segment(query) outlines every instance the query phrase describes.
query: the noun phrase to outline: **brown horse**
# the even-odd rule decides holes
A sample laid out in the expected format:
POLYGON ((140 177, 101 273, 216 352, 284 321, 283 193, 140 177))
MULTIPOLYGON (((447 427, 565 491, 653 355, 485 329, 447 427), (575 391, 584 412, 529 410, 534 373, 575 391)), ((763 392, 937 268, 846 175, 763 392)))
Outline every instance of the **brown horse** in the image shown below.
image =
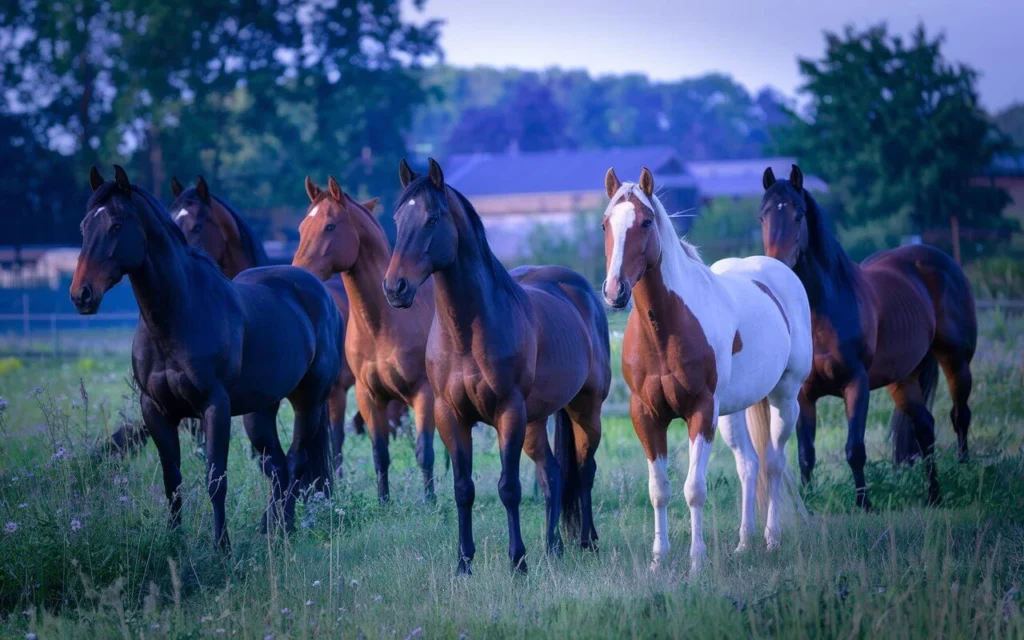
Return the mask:
POLYGON ((968 401, 972 384, 970 364, 976 348, 977 326, 972 290, 961 268, 945 253, 925 245, 906 246, 874 254, 859 265, 848 258, 829 226, 829 222, 811 194, 804 190, 801 169, 794 164, 789 180, 776 180, 770 166, 763 174, 764 196, 759 210, 765 253, 790 265, 806 287, 812 311, 815 365, 800 394, 801 419, 797 429, 802 479, 809 482, 815 462, 816 402, 821 396, 838 396, 845 400, 848 425, 846 456, 854 475, 857 505, 870 508, 864 476, 865 455, 864 436, 870 390, 886 386, 897 407, 892 422, 896 462, 900 463, 923 454, 929 479, 928 500, 934 504, 942 500, 933 463, 934 423, 929 406, 937 381, 937 364, 943 367, 953 402, 951 419, 957 435, 960 460, 968 458, 967 436, 971 417, 968 401))
POLYGON ((601 437, 601 406, 608 394, 611 374, 608 326, 603 307, 592 287, 581 275, 560 266, 522 267, 508 273, 491 251, 481 221, 469 201, 445 182, 440 166, 431 159, 428 177, 418 177, 403 160, 399 169, 403 192, 396 211, 397 243, 383 284, 389 303, 398 308, 411 308, 424 297, 416 294, 432 274, 436 309, 427 346, 427 373, 437 398, 435 413, 437 425, 451 456, 459 527, 458 571, 469 574, 475 550, 471 516, 474 497, 471 427, 480 420, 497 428, 502 469, 497 491, 508 515, 509 555, 513 570, 526 571, 519 515, 521 496, 519 461, 523 448, 537 464, 538 478, 546 500, 548 552, 557 552, 562 545, 556 530, 560 508, 565 529, 587 549, 597 540, 590 499, 596 468, 593 457, 601 437), (546 421, 556 413, 555 454, 548 444, 546 421))
POLYGON ((334 178, 330 176, 327 191, 320 190, 307 175, 306 190, 311 202, 307 215, 300 225, 300 243, 292 264, 307 269, 324 281, 331 281, 340 272, 351 307, 345 338, 345 354, 354 376, 356 399, 361 413, 367 417, 378 481, 378 497, 382 503, 389 499, 389 426, 407 405, 413 408, 417 433, 416 457, 422 471, 425 495, 429 501, 434 499, 433 474, 434 396, 428 380, 424 360, 427 340, 434 311, 433 296, 424 297, 410 312, 399 312, 388 305, 380 286, 390 255, 390 248, 383 229, 371 212, 377 202, 376 198, 362 205, 343 192, 334 178))

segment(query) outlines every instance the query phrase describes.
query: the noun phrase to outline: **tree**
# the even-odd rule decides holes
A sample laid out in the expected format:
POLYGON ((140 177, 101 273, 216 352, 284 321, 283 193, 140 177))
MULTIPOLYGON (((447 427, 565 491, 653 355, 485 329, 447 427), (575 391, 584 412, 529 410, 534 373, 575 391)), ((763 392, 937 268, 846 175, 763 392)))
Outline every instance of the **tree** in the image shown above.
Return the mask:
POLYGON ((891 35, 884 24, 860 31, 848 26, 843 34, 826 33, 826 52, 820 60, 801 59, 798 66, 805 80, 799 91, 809 98, 807 111, 782 138, 783 150, 799 157, 806 170, 821 175, 830 184, 838 221, 848 226, 867 226, 873 234, 885 236, 875 242, 891 246, 902 234, 949 228, 951 216, 957 216, 961 226, 1004 230, 1012 225, 1000 216, 1009 198, 1001 189, 972 185, 971 178, 980 175, 996 154, 1007 148, 1007 139, 994 129, 978 104, 977 73, 966 65, 947 62, 941 54, 943 37, 930 38, 921 25, 907 39, 891 35))

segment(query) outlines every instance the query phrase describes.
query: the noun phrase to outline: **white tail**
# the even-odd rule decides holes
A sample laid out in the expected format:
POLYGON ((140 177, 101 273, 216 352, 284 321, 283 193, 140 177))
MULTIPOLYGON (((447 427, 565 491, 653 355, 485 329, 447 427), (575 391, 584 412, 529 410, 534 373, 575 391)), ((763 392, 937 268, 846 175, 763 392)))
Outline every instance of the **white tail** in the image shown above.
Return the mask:
MULTIPOLYGON (((771 444, 771 419, 768 398, 764 399, 746 409, 746 418, 749 435, 759 460, 759 471, 756 488, 757 511, 762 519, 767 517, 769 500, 768 487, 768 457, 771 444)), ((782 522, 788 522, 793 514, 797 514, 803 519, 807 519, 807 512, 795 480, 786 462, 784 449, 781 453, 783 466, 782 485, 779 491, 777 508, 782 522)))

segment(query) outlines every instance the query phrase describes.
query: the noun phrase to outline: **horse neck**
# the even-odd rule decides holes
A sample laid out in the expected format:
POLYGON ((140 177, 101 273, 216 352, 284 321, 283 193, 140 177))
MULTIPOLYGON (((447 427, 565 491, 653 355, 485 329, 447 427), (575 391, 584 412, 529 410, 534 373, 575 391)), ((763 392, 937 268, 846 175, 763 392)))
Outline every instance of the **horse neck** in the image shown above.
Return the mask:
MULTIPOLYGON (((642 317, 657 319, 661 322, 672 322, 671 318, 679 311, 678 303, 673 300, 673 295, 677 296, 684 304, 690 306, 707 304, 714 296, 715 284, 711 270, 700 261, 689 257, 676 241, 662 249, 662 256, 658 263, 646 271, 633 288, 635 312, 640 313, 642 317)), ((654 323, 642 323, 648 333, 649 338, 658 340, 667 336, 669 332, 654 332, 654 323)))
MULTIPOLYGON (((142 267, 128 275, 142 320, 156 335, 168 335, 173 331, 175 319, 182 313, 187 313, 186 301, 191 293, 189 289, 189 271, 193 262, 185 244, 176 241, 157 219, 143 220, 146 236, 146 256, 142 267)), ((154 211, 151 216, 160 215, 154 211)))
POLYGON ((239 232, 239 242, 233 242, 223 237, 225 251, 218 261, 218 265, 223 273, 231 280, 243 270, 263 265, 263 261, 257 256, 246 242, 247 231, 227 207, 217 198, 213 196, 211 206, 219 208, 219 214, 234 220, 239 232))
POLYGON ((477 242, 468 221, 464 220, 459 225, 459 246, 456 258, 452 264, 434 273, 435 317, 440 326, 457 342, 467 346, 474 329, 493 327, 500 323, 507 323, 512 314, 512 308, 520 297, 516 294, 522 290, 492 254, 488 246, 477 242))
MULTIPOLYGON (((801 254, 793 269, 805 287, 811 308, 817 311, 824 309, 829 303, 839 300, 848 300, 857 294, 860 281, 860 266, 850 259, 836 238, 829 232, 829 242, 823 246, 819 243, 801 254)), ((820 219, 816 224, 825 224, 820 219)))
POLYGON ((341 274, 349 302, 350 321, 358 322, 375 335, 387 325, 395 311, 387 301, 381 284, 384 280, 390 258, 390 248, 382 230, 373 226, 366 222, 359 230, 359 254, 351 269, 341 274))

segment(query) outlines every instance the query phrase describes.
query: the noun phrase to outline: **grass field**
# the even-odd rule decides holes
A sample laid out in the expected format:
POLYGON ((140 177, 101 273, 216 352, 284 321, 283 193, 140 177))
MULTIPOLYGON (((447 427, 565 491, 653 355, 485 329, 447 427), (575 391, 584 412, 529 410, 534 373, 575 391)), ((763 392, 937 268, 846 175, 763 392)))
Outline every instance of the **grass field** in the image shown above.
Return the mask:
MULTIPOLYGON (((681 491, 686 468, 685 428, 671 430, 670 560, 656 574, 649 571, 653 518, 648 496, 646 461, 626 416, 608 415, 599 455, 595 505, 601 551, 597 555, 570 549, 558 560, 542 553, 543 504, 532 492, 534 469, 524 460, 523 532, 528 546, 529 576, 514 578, 508 572, 505 513, 495 492, 499 467, 493 430, 486 426, 474 434, 477 496, 473 518, 478 552, 472 577, 455 576, 456 530, 451 478, 438 454, 438 504, 423 505, 411 438, 403 436, 392 444, 392 504, 378 507, 367 438, 352 435, 346 442, 347 477, 333 498, 299 506, 300 529, 289 537, 265 538, 256 531, 269 488, 248 455, 240 423, 234 427, 229 473, 228 515, 234 550, 229 558, 215 552, 202 461, 184 434, 184 527, 169 532, 159 464, 152 445, 131 461, 97 461, 88 454, 93 445, 139 411, 127 383, 127 355, 21 363, 0 358, 0 527, 0 637, 247 637, 576 637, 1024 637, 1024 447, 1024 322, 992 315, 982 318, 983 336, 976 362, 970 463, 955 464, 948 395, 941 386, 936 404, 942 508, 926 508, 923 469, 893 471, 885 429, 891 404, 884 391, 873 395, 868 429, 869 485, 876 511, 867 516, 853 509, 853 486, 843 452, 845 429, 837 401, 819 406, 818 475, 804 493, 812 517, 787 529, 780 552, 736 555, 739 487, 730 450, 715 442, 705 515, 710 561, 703 574, 688 576, 689 514, 681 491)), ((796 448, 792 441, 788 459, 795 470, 796 448)))

